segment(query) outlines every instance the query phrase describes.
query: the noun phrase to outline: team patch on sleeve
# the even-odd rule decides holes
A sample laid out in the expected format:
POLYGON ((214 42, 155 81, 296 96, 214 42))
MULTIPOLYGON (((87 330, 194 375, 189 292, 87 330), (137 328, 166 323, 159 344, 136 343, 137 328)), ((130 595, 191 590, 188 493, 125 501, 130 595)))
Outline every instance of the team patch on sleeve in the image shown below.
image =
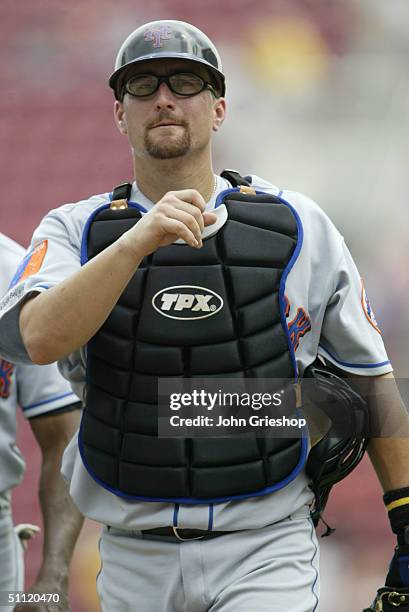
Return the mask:
POLYGON ((20 263, 14 276, 10 282, 9 289, 13 287, 26 278, 36 273, 40 270, 46 254, 48 246, 48 240, 44 240, 33 247, 20 263))
POLYGON ((0 359, 0 398, 7 398, 10 396, 11 384, 11 378, 14 371, 15 365, 3 359, 0 359))
POLYGON ((361 296, 361 303, 366 317, 370 324, 375 328, 377 332, 381 334, 381 331, 379 327, 377 322, 364 286, 362 278, 361 280, 362 291, 361 296))
MULTIPOLYGON (((309 316, 304 309, 299 307, 293 319, 287 324, 290 336, 290 339, 295 352, 299 345, 301 339, 305 334, 311 330, 311 321, 309 316)), ((290 313, 291 304, 286 295, 285 297, 285 305, 284 310, 286 318, 288 318, 290 313)))

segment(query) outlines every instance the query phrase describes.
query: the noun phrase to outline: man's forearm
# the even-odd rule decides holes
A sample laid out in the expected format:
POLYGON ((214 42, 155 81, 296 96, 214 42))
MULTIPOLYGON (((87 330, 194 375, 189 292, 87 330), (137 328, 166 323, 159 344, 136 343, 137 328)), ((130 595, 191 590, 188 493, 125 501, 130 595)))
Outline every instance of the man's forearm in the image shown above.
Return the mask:
POLYGON ((202 244, 202 232, 205 226, 214 223, 218 217, 213 213, 205 211, 205 201, 200 193, 192 189, 186 189, 166 193, 150 212, 112 244, 97 255, 72 276, 45 292, 29 300, 22 306, 20 314, 20 331, 29 356, 34 363, 44 364, 59 360, 85 344, 96 333, 112 311, 121 294, 145 256, 154 252, 160 247, 172 244, 179 237, 192 247, 200 248, 202 244))
POLYGON ((370 417, 376 428, 375 435, 368 443, 368 453, 384 492, 399 488, 409 486, 409 415, 392 374, 388 374, 368 380, 370 417))
POLYGON ((44 582, 48 585, 52 583, 55 588, 66 589, 70 564, 74 548, 83 523, 83 517, 73 503, 69 495, 67 485, 60 472, 61 453, 57 450, 49 453, 43 462, 40 483, 39 497, 43 517, 44 529, 43 562, 36 580, 40 584, 44 582))
POLYGON ((395 489, 409 486, 409 438, 397 438, 375 438, 371 439, 368 445, 368 453, 379 480, 383 488, 384 492, 395 489))
POLYGON ((38 364, 44 364, 56 361, 87 343, 106 320, 142 259, 124 246, 121 241, 117 241, 94 258, 73 275, 56 286, 28 301, 22 307, 20 317, 20 328, 25 345, 32 361, 38 364))

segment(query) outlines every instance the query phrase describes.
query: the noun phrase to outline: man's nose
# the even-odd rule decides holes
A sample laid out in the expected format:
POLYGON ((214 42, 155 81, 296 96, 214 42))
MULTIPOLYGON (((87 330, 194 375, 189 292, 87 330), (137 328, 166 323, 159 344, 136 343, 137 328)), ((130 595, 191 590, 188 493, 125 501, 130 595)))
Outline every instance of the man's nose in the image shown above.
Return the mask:
POLYGON ((159 87, 156 93, 156 97, 155 104, 157 110, 161 110, 162 108, 166 108, 175 109, 175 99, 173 94, 169 88, 166 83, 162 82, 159 87))

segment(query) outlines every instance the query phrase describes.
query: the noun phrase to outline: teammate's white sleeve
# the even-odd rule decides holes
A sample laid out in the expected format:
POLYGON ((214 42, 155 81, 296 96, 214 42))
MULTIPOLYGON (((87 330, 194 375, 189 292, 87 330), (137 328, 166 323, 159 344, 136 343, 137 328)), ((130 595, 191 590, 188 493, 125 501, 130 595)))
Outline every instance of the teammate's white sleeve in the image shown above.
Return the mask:
POLYGON ((73 236, 72 228, 67 226, 66 219, 61 214, 57 214, 52 211, 43 220, 35 231, 28 251, 17 271, 11 283, 11 287, 0 302, 0 354, 10 361, 14 362, 31 363, 20 334, 18 321, 21 301, 31 292, 40 293, 54 286, 77 271, 81 266, 78 240, 78 236, 73 236), (41 248, 44 256, 40 264, 34 261, 35 272, 25 277, 24 276, 35 248, 41 248))
POLYGON ((25 417, 29 419, 35 416, 44 415, 78 402, 79 398, 73 392, 69 383, 61 375, 55 363, 41 366, 20 364, 16 365, 17 392, 18 402, 23 411, 25 417))
MULTIPOLYGON (((40 415, 51 414, 57 411, 70 409, 72 405, 78 404, 79 399, 73 392, 68 382, 59 374, 56 364, 43 366, 14 364, 0 356, 0 422, 1 426, 0 435, 0 492, 11 491, 22 479, 25 465, 23 458, 16 445, 16 414, 17 406, 21 407, 26 418, 32 418, 40 415)), ((37 250, 35 257, 28 260, 24 257, 24 249, 9 238, 0 233, 0 293, 5 293, 18 265, 20 274, 24 272, 26 262, 30 266, 29 271, 33 270, 43 254, 43 250, 37 250), (22 258, 25 263, 21 265, 22 258)), ((0 339, 6 334, 14 334, 12 330, 6 326, 0 333, 0 339)), ((16 335, 18 335, 18 321, 16 321, 16 335)))
POLYGON ((343 243, 343 250, 338 269, 335 275, 333 291, 326 308, 322 326, 319 352, 338 367, 351 373, 363 375, 379 375, 392 371, 392 367, 388 358, 380 331, 366 294, 362 280, 348 248, 343 243))

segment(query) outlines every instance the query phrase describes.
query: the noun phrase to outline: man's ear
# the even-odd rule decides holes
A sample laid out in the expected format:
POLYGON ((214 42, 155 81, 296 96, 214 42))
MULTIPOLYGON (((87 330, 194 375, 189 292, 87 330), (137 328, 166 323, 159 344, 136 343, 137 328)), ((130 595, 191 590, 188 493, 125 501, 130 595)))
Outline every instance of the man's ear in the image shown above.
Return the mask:
POLYGON ((221 126, 224 121, 226 113, 226 102, 224 98, 218 98, 214 104, 213 111, 214 115, 213 120, 213 124, 212 128, 214 132, 218 132, 221 126))
POLYGON ((117 100, 116 100, 114 104, 114 114, 115 122, 121 134, 126 135, 127 133, 127 126, 125 110, 124 111, 123 103, 117 100))

